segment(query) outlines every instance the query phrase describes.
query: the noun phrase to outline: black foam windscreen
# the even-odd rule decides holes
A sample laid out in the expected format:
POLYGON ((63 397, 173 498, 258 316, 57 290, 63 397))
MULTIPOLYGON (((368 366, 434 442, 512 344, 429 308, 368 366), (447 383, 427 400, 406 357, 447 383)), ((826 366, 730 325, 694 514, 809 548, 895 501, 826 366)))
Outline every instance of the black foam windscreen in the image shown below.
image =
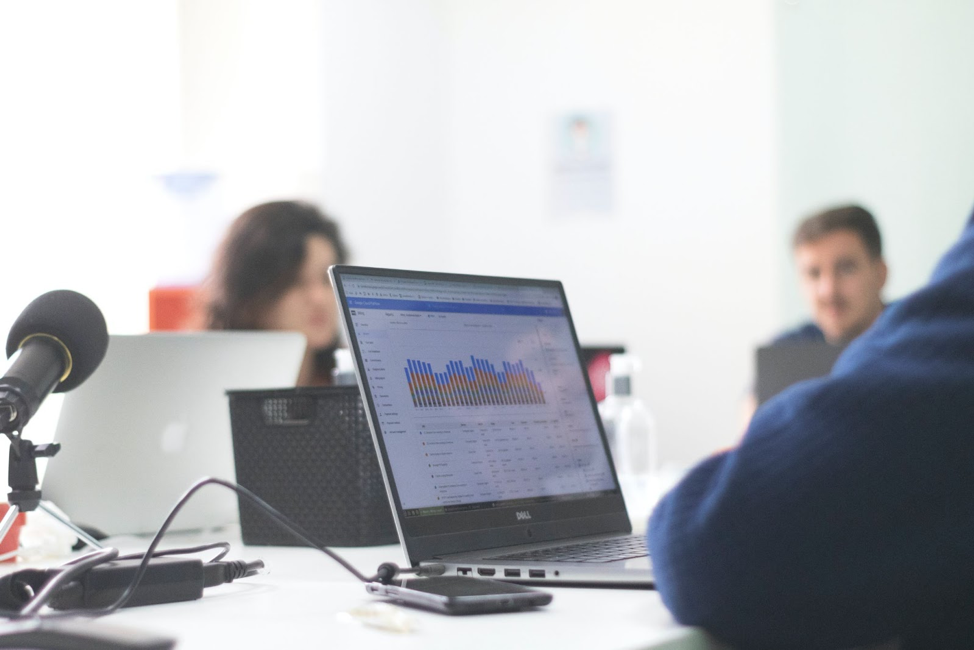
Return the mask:
POLYGON ((69 375, 55 388, 54 392, 66 392, 78 386, 92 374, 104 358, 108 345, 108 333, 105 319, 97 305, 84 295, 70 290, 57 290, 43 294, 32 301, 24 310, 12 326, 7 339, 6 351, 8 358, 32 335, 43 334, 57 338, 66 346, 72 356, 72 369, 69 375))

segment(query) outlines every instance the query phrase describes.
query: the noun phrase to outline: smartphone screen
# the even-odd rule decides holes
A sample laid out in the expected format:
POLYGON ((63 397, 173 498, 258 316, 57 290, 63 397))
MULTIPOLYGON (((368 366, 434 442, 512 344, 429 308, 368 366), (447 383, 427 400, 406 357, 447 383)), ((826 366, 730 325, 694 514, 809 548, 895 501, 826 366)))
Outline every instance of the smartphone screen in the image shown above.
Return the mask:
POLYGON ((471 614, 516 611, 546 605, 553 599, 550 593, 519 585, 484 579, 456 576, 435 577, 398 580, 388 585, 377 583, 368 583, 366 587, 369 593, 390 598, 396 602, 448 614, 471 614))

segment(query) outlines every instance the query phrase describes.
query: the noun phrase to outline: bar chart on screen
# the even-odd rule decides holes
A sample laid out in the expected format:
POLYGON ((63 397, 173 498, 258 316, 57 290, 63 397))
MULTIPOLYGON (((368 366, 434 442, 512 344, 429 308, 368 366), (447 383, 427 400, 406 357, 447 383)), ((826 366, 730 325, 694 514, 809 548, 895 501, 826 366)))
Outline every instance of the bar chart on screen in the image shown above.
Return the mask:
POLYGON ((433 365, 420 359, 408 359, 404 370, 414 408, 438 408, 452 406, 466 406, 537 405, 546 403, 545 393, 541 383, 536 380, 534 371, 525 365, 523 360, 501 362, 499 371, 490 360, 469 355, 467 364, 461 359, 451 360, 446 363, 442 372, 435 371, 433 365))

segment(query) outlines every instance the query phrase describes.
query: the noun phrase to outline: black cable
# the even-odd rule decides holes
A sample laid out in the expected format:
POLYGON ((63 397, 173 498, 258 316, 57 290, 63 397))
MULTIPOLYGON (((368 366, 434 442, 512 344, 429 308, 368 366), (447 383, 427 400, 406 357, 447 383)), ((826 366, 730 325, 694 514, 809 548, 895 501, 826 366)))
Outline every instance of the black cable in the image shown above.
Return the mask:
POLYGON ((291 521, 276 509, 245 487, 221 479, 207 478, 198 482, 184 495, 183 499, 187 498, 195 491, 207 484, 218 484, 233 490, 246 498, 263 510, 263 514, 280 525, 306 544, 324 553, 337 562, 362 582, 370 582, 371 580, 358 571, 354 566, 326 547, 318 543, 302 528, 291 521))
MULTIPOLYGON (((110 561, 119 562, 140 560, 144 558, 144 552, 114 557, 119 551, 109 548, 70 560, 51 570, 24 570, 16 572, 4 578, 8 582, 13 579, 10 593, 4 597, 5 604, 15 604, 16 609, 0 609, 0 616, 7 618, 20 618, 29 617, 46 605, 50 606, 55 599, 66 597, 67 589, 80 586, 76 580, 84 573, 110 561)), ((253 576, 264 566, 262 561, 248 562, 239 561, 227 562, 220 561, 230 550, 229 542, 218 542, 198 546, 157 551, 151 557, 156 558, 197 553, 218 548, 221 552, 202 566, 207 587, 227 583, 239 578, 253 576)))
POLYGON ((40 591, 36 593, 18 613, 17 618, 27 618, 35 616, 42 607, 67 584, 71 582, 78 576, 96 566, 115 559, 118 554, 118 550, 114 548, 106 548, 88 554, 63 565, 59 571, 46 583, 40 591))
POLYGON ((214 562, 208 563, 203 566, 204 574, 204 588, 207 588, 231 582, 237 579, 254 575, 260 571, 264 566, 263 561, 259 560, 248 562, 240 560, 225 562, 214 562))
POLYGON ((146 571, 149 560, 178 513, 193 494, 205 486, 210 484, 221 485, 236 492, 254 503, 263 510, 265 514, 310 546, 326 554, 345 568, 363 583, 370 581, 349 563, 329 549, 317 543, 301 528, 291 522, 278 511, 246 488, 224 480, 210 477, 202 479, 193 485, 178 501, 150 543, 142 562, 128 587, 113 604, 103 609, 90 612, 92 616, 103 616, 117 611, 130 599, 146 571))
MULTIPOLYGON (((136 591, 162 538, 181 509, 193 494, 207 484, 220 484, 235 490, 241 490, 243 494, 257 500, 260 505, 271 508, 246 489, 220 479, 206 478, 197 482, 179 499, 151 541, 130 583, 114 603, 104 608, 79 612, 68 611, 46 615, 45 618, 61 618, 80 614, 91 617, 99 617, 113 613, 124 606, 136 591)), ((39 593, 12 618, 25 618, 35 615, 51 596, 49 593, 41 604, 35 605, 39 593)), ((66 579, 59 573, 50 581, 60 588, 84 570, 71 570, 66 579)), ((115 549, 102 549, 114 553, 112 560, 119 552, 115 549)), ((98 562, 84 567, 87 569, 102 562, 98 562)), ((48 584, 43 591, 47 591, 48 584)), ((71 562, 66 566, 72 566, 71 562)))
POLYGON ((150 559, 176 516, 192 495, 205 486, 210 484, 221 485, 238 493, 257 505, 270 517, 307 544, 323 552, 340 564, 363 582, 368 582, 367 578, 346 561, 335 553, 313 541, 311 537, 298 526, 291 522, 274 508, 244 487, 224 480, 210 477, 196 482, 178 501, 152 540, 139 567, 130 584, 114 603, 103 609, 89 612, 91 616, 102 616, 110 614, 124 606, 134 593, 146 571, 150 559))
MULTIPOLYGON (((394 563, 383 563, 374 577, 368 578, 340 556, 317 542, 305 531, 247 488, 224 480, 210 477, 199 480, 182 495, 154 536, 145 552, 141 556, 141 561, 129 584, 115 601, 105 608, 80 611, 67 611, 45 615, 45 620, 80 615, 95 617, 111 614, 124 606, 134 594, 146 572, 151 559, 160 555, 188 553, 220 548, 225 550, 205 566, 211 566, 209 580, 219 584, 256 573, 263 566, 262 562, 218 562, 229 551, 229 544, 225 542, 184 549, 157 551, 158 546, 177 515, 192 496, 204 486, 214 484, 228 488, 255 504, 263 514, 290 532, 307 545, 326 554, 362 582, 390 581, 399 573, 413 573, 417 575, 441 575, 445 569, 443 564, 401 569, 394 563)), ((118 550, 109 547, 66 563, 62 568, 13 618, 25 618, 39 616, 38 612, 58 590, 92 567, 117 558, 118 550)), ((134 560, 139 558, 139 553, 124 557, 134 560)))
MULTIPOLYGON (((231 546, 229 542, 217 542, 198 546, 156 551, 152 557, 162 557, 167 556, 198 553, 218 548, 223 550, 208 562, 217 562, 223 559, 229 553, 231 546)), ((117 560, 138 560, 144 557, 146 553, 134 553, 122 556, 118 556, 117 560)))
POLYGON ((442 564, 431 564, 414 567, 401 568, 396 563, 390 562, 384 562, 378 568, 376 574, 369 578, 368 582, 379 582, 383 584, 390 584, 393 579, 403 574, 411 574, 421 577, 436 576, 443 575, 446 570, 446 566, 442 564))

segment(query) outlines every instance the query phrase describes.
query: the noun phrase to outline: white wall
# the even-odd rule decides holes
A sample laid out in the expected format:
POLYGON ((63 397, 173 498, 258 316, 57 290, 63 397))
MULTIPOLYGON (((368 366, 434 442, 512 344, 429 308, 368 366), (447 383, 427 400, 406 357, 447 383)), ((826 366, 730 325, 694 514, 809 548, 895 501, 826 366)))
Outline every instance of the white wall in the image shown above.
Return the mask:
POLYGON ((895 299, 923 284, 941 254, 957 236, 974 203, 974 122, 970 117, 974 96, 974 42, 970 39, 974 16, 974 3, 963 0, 916 2, 909 0, 806 0, 775 3, 776 60, 780 122, 779 211, 781 237, 779 261, 783 315, 788 322, 800 319, 806 312, 795 289, 787 239, 798 219, 826 205, 857 200, 874 212, 883 230, 891 273, 886 297, 895 299))
POLYGON ((731 442, 737 437, 737 413, 750 369, 752 344, 775 317, 772 266, 774 168, 773 149, 771 9, 767 2, 516 1, 472 0, 446 3, 451 41, 451 119, 449 177, 453 264, 456 270, 559 278, 564 280, 582 341, 622 341, 645 362, 635 389, 649 402, 659 421, 662 460, 687 462, 731 442), (606 111, 613 118, 615 211, 605 219, 553 215, 550 200, 550 123, 555 114, 582 109, 606 111))
POLYGON ((422 0, 323 0, 323 41, 324 53, 323 97, 324 164, 321 182, 326 205, 340 221, 350 240, 354 262, 365 265, 418 267, 442 264, 450 226, 444 206, 448 192, 444 154, 449 118, 449 81, 446 76, 449 58, 438 3, 422 0))
POLYGON ((178 99, 177 21, 174 4, 166 0, 93 0, 82 3, 66 0, 0 3, 0 197, 0 220, 3 244, 0 256, 6 275, 0 309, 0 329, 5 339, 8 326, 32 298, 50 289, 67 288, 83 291, 97 302, 115 331, 143 331, 146 323, 146 294, 167 251, 156 243, 166 227, 155 175, 174 152, 179 133, 174 117, 178 99))

